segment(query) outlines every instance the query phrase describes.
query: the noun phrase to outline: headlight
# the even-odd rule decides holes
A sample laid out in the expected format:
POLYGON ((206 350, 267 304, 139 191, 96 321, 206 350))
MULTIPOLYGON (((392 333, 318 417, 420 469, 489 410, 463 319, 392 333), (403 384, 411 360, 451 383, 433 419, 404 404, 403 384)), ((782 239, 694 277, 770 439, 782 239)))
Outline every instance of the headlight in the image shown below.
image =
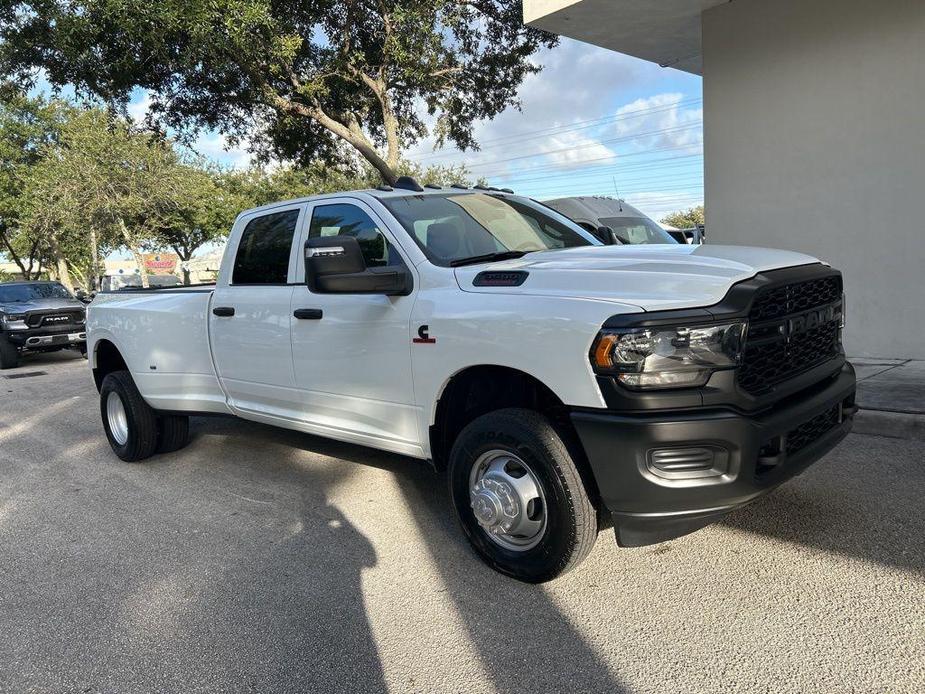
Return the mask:
POLYGON ((10 330, 22 330, 27 329, 25 322, 25 314, 9 314, 7 315, 0 315, 0 322, 5 329, 10 330))
POLYGON ((602 331, 592 345, 591 360, 596 372, 614 375, 622 385, 635 389, 654 389, 696 387, 705 385, 714 371, 733 368, 738 364, 746 326, 745 322, 730 322, 721 324, 701 326, 678 326, 612 330, 602 331))

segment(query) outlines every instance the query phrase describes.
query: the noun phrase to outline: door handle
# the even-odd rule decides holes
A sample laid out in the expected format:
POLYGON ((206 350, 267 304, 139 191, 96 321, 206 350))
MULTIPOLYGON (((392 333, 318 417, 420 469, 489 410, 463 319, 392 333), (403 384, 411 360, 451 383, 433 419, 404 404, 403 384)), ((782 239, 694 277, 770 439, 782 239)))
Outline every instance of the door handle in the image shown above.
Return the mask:
POLYGON ((222 317, 231 317, 235 315, 235 307, 213 307, 212 312, 215 316, 222 317))
POLYGON ((317 320, 323 318, 323 313, 322 309, 306 308, 295 309, 293 313, 294 317, 298 319, 304 319, 317 320))

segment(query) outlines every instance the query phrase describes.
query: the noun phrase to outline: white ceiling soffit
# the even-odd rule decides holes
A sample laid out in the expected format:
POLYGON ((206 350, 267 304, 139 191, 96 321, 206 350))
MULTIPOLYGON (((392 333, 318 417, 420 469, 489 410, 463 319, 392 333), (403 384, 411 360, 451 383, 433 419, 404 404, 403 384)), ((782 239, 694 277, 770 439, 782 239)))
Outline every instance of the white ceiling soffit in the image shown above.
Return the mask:
POLYGON ((701 13, 711 7, 722 4, 729 0, 524 0, 524 20, 526 24, 554 33, 695 74, 702 74, 701 41, 701 13))

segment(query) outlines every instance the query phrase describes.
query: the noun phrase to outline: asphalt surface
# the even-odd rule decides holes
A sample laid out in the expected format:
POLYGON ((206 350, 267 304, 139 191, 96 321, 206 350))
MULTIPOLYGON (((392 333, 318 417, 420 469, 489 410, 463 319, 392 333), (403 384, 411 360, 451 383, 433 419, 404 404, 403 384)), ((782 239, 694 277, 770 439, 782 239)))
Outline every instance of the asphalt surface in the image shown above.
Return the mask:
POLYGON ((639 550, 617 549, 610 532, 602 533, 590 558, 575 571, 543 587, 523 585, 493 573, 474 558, 454 524, 442 478, 414 460, 222 417, 193 420, 194 440, 187 449, 140 464, 123 464, 113 456, 100 428, 98 401, 84 360, 62 353, 30 359, 14 372, 0 373, 0 692, 390 692, 575 691, 626 692, 925 692, 925 443, 854 434, 807 473, 728 520, 682 539, 639 550), (38 371, 44 375, 3 378, 38 371))

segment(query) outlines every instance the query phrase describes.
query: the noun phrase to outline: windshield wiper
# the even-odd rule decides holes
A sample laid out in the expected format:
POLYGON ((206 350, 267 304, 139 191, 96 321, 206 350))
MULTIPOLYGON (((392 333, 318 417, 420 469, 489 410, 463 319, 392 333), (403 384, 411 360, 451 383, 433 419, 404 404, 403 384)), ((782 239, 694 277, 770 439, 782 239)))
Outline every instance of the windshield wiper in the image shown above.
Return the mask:
POLYGON ((519 258, 533 251, 511 250, 491 253, 456 259, 449 263, 450 267, 455 267, 473 264, 519 258))

